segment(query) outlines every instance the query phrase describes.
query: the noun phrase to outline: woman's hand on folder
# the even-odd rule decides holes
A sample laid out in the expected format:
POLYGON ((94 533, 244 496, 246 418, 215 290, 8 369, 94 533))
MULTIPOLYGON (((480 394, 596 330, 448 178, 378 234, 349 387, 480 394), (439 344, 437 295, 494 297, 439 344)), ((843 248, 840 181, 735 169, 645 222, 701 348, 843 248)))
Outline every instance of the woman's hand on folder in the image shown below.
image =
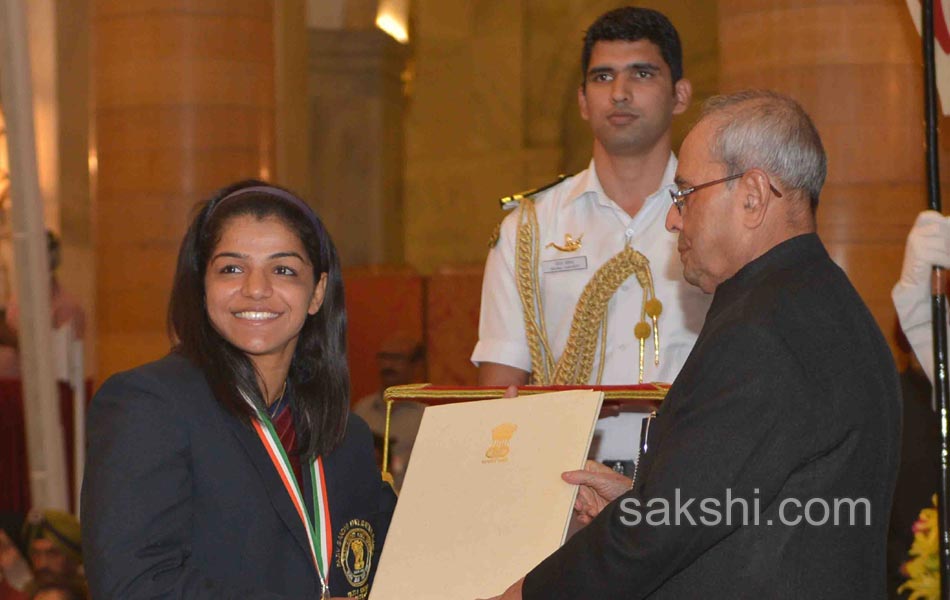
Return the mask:
POLYGON ((601 511, 608 504, 631 489, 632 480, 618 473, 606 466, 596 461, 588 460, 583 470, 569 471, 562 474, 563 481, 580 486, 574 508, 577 520, 585 525, 591 522, 601 511))

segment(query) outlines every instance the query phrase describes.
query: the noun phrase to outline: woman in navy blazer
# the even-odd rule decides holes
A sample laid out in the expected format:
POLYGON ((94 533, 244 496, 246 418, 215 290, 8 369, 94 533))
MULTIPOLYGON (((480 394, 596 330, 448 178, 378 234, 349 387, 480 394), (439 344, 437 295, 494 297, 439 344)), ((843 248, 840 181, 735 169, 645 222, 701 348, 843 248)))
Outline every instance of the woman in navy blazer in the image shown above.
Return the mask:
POLYGON ((222 190, 202 206, 182 241, 169 310, 169 327, 175 348, 163 359, 111 377, 96 394, 89 413, 87 462, 81 505, 85 566, 94 598, 292 598, 367 597, 396 499, 376 468, 371 435, 365 423, 348 413, 349 393, 345 346, 346 324, 341 273, 335 249, 320 220, 304 202, 286 190, 257 181, 245 181, 222 190))

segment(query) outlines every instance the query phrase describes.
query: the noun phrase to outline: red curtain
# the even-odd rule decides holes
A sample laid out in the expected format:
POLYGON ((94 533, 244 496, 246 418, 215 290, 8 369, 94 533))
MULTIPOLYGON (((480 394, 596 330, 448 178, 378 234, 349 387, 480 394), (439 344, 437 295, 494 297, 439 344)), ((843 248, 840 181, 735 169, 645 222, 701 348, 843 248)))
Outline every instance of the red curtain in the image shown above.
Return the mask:
MULTIPOLYGON (((26 433, 21 380, 0 379, 0 511, 26 513, 31 507, 26 441, 26 433)), ((58 386, 60 401, 60 422, 62 426, 69 491, 71 511, 78 514, 78 507, 73 506, 74 488, 72 461, 73 457, 73 396, 71 388, 61 381, 58 386)), ((87 382, 86 399, 90 398, 91 382, 87 382)))

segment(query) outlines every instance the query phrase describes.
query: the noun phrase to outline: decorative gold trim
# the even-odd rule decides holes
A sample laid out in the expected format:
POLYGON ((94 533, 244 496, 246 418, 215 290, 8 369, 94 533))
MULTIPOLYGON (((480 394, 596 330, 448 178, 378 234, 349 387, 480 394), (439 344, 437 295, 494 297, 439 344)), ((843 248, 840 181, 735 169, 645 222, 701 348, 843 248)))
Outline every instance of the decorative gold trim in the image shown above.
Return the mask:
MULTIPOLYGON (((391 401, 419 401, 423 403, 428 399, 439 400, 456 398, 462 401, 467 401, 502 398, 507 388, 503 387, 455 388, 426 389, 432 384, 412 384, 388 388, 384 394, 387 404, 391 401)), ((637 389, 628 388, 622 389, 603 389, 605 400, 621 401, 626 400, 655 400, 662 401, 666 395, 668 387, 653 383, 637 385, 637 389)), ((579 386, 560 386, 552 388, 533 386, 519 388, 519 395, 532 395, 572 389, 598 389, 598 386, 579 386)))
POLYGON ((525 198, 520 207, 515 252, 515 276, 525 324, 525 333, 531 361, 531 382, 540 385, 583 385, 589 383, 593 372, 598 336, 601 340, 596 384, 600 384, 606 357, 608 306, 611 299, 629 277, 635 276, 642 290, 641 320, 638 324, 639 357, 638 382, 643 383, 645 339, 654 334, 656 364, 659 364, 659 343, 658 318, 663 306, 656 298, 649 261, 644 255, 633 249, 628 240, 622 251, 604 263, 590 278, 576 303, 569 334, 562 353, 558 358, 554 356, 549 342, 540 283, 539 268, 540 254, 539 227, 534 198, 525 198), (654 324, 652 329, 646 321, 648 304, 654 324))

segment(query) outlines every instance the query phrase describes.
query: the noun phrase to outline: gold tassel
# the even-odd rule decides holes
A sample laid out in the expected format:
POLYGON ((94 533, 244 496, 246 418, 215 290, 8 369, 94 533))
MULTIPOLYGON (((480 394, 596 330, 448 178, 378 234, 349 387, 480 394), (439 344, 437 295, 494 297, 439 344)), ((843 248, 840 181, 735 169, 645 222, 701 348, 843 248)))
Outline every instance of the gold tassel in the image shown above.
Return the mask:
POLYGON ((659 364, 660 344, 659 337, 658 318, 662 312, 663 308, 661 301, 654 297, 645 303, 645 313, 650 316, 653 324, 653 330, 655 349, 655 365, 658 366, 659 364))
POLYGON ((650 325, 645 321, 641 321, 636 324, 634 331, 635 336, 639 341, 639 372, 638 383, 643 383, 644 371, 644 354, 645 340, 650 337, 651 331, 650 325))

